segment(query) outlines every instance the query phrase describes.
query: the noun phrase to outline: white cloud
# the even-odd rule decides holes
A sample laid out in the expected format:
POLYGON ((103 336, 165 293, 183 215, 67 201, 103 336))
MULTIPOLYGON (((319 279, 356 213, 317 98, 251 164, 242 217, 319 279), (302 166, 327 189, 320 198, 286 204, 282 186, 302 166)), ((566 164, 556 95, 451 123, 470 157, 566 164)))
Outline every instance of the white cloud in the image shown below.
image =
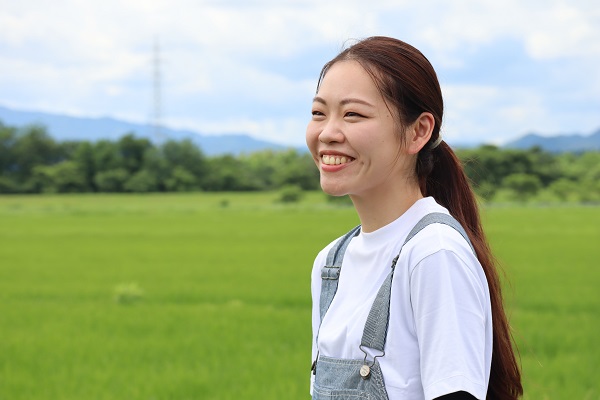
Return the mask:
MULTIPOLYGON (((529 129, 543 129, 572 124, 574 130, 598 123, 589 111, 559 110, 564 107, 550 90, 561 90, 561 96, 572 99, 573 104, 599 104, 600 75, 593 66, 600 64, 600 10, 592 0, 505 1, 473 0, 411 2, 407 0, 377 0, 367 3, 356 0, 257 1, 133 0, 90 2, 71 0, 17 2, 0 0, 0 103, 41 110, 82 114, 124 116, 137 121, 149 121, 152 108, 152 49, 154 38, 159 36, 162 50, 163 104, 165 121, 215 133, 226 132, 245 132, 270 140, 302 143, 307 113, 318 72, 316 65, 322 65, 327 59, 313 60, 309 71, 297 74, 275 66, 283 60, 334 56, 347 39, 379 34, 396 36, 416 45, 442 70, 460 70, 471 66, 473 55, 504 40, 515 44, 534 62, 556 66, 556 78, 552 85, 494 82, 479 87, 472 83, 444 82, 448 117, 446 125, 447 135, 465 135, 472 137, 518 135, 529 129)), ((488 62, 489 73, 502 79, 503 73, 488 62)))
MULTIPOLYGON (((461 49, 470 48, 485 45, 502 38, 507 38, 524 43, 527 50, 533 58, 548 59, 578 56, 587 57, 591 53, 597 57, 600 52, 600 9, 594 1, 573 1, 561 0, 533 1, 507 0, 501 1, 483 0, 460 0, 436 4, 436 9, 423 7, 414 9, 416 17, 411 25, 415 32, 413 36, 416 41, 426 44, 439 53, 441 59, 447 58, 461 49)), ((449 64, 456 63, 456 59, 449 58, 449 64)))
POLYGON ((511 138, 515 133, 521 133, 538 128, 532 123, 545 117, 543 108, 536 94, 522 88, 504 88, 488 86, 454 85, 444 86, 445 102, 448 104, 443 134, 450 143, 475 143, 479 142, 498 143, 511 138))
POLYGON ((538 59, 552 59, 576 56, 587 58, 600 56, 600 10, 596 4, 592 7, 578 8, 573 4, 559 4, 551 9, 541 10, 542 16, 539 24, 535 24, 533 28, 526 39, 526 46, 532 57, 538 59))
POLYGON ((207 134, 234 134, 245 133, 256 138, 284 145, 305 146, 305 132, 308 121, 308 118, 267 118, 263 119, 233 118, 225 121, 221 120, 213 121, 203 121, 180 119, 174 120, 172 126, 181 129, 188 129, 193 130, 207 134))
POLYGON ((478 143, 482 142, 500 144, 504 143, 526 133, 533 132, 544 134, 570 133, 576 131, 575 124, 579 127, 581 133, 589 133, 598 128, 598 115, 591 113, 584 113, 576 117, 579 112, 566 108, 558 110, 550 109, 547 105, 547 99, 545 95, 526 87, 477 86, 469 85, 447 85, 443 88, 446 105, 445 120, 442 128, 444 137, 452 144, 471 143, 478 143), (574 118, 581 118, 577 122, 574 118))

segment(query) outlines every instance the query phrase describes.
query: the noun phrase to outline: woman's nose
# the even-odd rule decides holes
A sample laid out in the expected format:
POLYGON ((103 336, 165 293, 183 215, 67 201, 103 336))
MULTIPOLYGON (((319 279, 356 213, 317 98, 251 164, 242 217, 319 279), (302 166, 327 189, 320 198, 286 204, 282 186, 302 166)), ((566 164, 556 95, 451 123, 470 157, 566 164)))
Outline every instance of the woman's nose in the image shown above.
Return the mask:
POLYGON ((343 142, 345 137, 342 129, 340 124, 333 119, 329 119, 325 125, 319 135, 319 141, 323 143, 343 142))

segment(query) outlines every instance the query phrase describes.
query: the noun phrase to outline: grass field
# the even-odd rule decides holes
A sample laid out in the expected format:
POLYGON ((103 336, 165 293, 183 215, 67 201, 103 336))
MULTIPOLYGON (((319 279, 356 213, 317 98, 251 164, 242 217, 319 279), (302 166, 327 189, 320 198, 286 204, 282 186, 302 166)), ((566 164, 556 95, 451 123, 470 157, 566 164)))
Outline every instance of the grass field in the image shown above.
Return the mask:
MULTIPOLYGON (((314 256, 320 248, 358 222, 352 209, 328 206, 317 192, 295 205, 274 204, 275 193, 252 194, 100 195, 0 197, 0 399, 307 399, 310 361, 310 301, 309 276, 314 256), (135 297, 138 288, 144 295, 137 301, 119 302, 116 295, 135 297)), ((484 208, 484 220, 492 245, 510 280, 504 292, 520 350, 527 399, 600 399, 599 374, 600 347, 597 343, 600 309, 600 207, 535 208, 514 206, 484 208)))

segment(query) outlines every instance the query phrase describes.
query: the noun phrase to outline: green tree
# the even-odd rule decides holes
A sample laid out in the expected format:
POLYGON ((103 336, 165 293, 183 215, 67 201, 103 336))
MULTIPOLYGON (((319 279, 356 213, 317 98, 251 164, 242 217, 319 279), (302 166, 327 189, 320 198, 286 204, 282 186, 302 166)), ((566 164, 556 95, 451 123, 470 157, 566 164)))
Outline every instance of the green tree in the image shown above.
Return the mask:
POLYGON ((124 190, 125 182, 127 182, 130 176, 127 170, 123 168, 114 169, 98 172, 95 177, 95 184, 99 191, 104 192, 121 192, 124 190))
MULTIPOLYGON (((161 152, 169 169, 172 171, 177 167, 181 167, 180 171, 184 170, 191 174, 195 180, 191 185, 190 189, 199 189, 204 186, 204 182, 207 178, 209 168, 207 160, 201 150, 188 138, 180 142, 172 140, 165 142, 161 148, 161 152)), ((173 179, 173 174, 171 173, 168 179, 173 179)))
POLYGON ((254 184, 256 190, 270 190, 276 187, 274 175, 279 167, 278 152, 271 150, 264 150, 248 154, 244 154, 239 157, 239 159, 244 165, 244 167, 248 173, 252 175, 254 184))
POLYGON ((295 203, 300 201, 304 195, 302 188, 298 185, 286 185, 280 189, 279 194, 279 202, 286 203, 295 203))
POLYGON ((133 133, 129 133, 119 139, 117 143, 119 153, 119 157, 121 160, 121 166, 127 170, 130 174, 134 174, 144 167, 144 157, 147 150, 153 147, 151 143, 148 139, 140 138, 136 138, 133 133))
POLYGON ((503 179, 502 186, 512 190, 515 194, 517 199, 523 201, 531 197, 537 193, 542 186, 540 179, 537 176, 523 173, 513 173, 503 179))
POLYGON ((176 191, 180 192, 187 191, 192 191, 198 188, 198 179, 191 173, 182 166, 176 166, 172 171, 170 177, 166 179, 165 184, 167 190, 172 191, 176 191))
POLYGON ((12 159, 11 174, 21 186, 21 190, 28 192, 33 192, 36 190, 34 181, 32 181, 34 168, 38 166, 48 166, 61 161, 56 143, 48 134, 45 127, 37 125, 33 125, 23 128, 18 134, 17 139, 12 148, 13 155, 12 159))
POLYGON ((529 163, 530 168, 526 172, 537 176, 544 187, 549 185, 552 182, 560 178, 561 176, 560 166, 556 157, 556 156, 544 151, 538 147, 534 147, 526 153, 530 160, 529 163))
POLYGON ((118 145, 114 142, 107 140, 100 140, 93 145, 93 164, 95 168, 96 174, 106 171, 120 169, 127 171, 124 165, 118 145))
POLYGON ((72 160, 77 164, 85 181, 85 191, 97 191, 97 187, 94 179, 97 171, 94 150, 94 145, 87 141, 79 142, 79 143, 72 156, 72 160))
POLYGON ((277 187, 282 187, 288 185, 297 185, 304 190, 316 190, 319 186, 319 172, 310 154, 306 153, 301 154, 297 151, 292 149, 285 152, 282 152, 277 155, 278 167, 275 171, 273 179, 274 183, 277 187))
POLYGON ((47 166, 43 165, 39 165, 35 167, 32 175, 31 182, 36 192, 51 193, 82 192, 86 190, 87 186, 85 178, 76 162, 70 161, 63 161, 56 164, 47 166))
POLYGON ((148 149, 147 149, 144 155, 144 166, 143 170, 147 171, 153 175, 156 181, 158 191, 162 191, 166 190, 165 183, 166 179, 170 176, 171 172, 170 168, 167 162, 163 156, 160 148, 153 147, 148 149))
POLYGON ((570 198, 574 197, 578 195, 579 188, 577 183, 569 179, 565 178, 560 178, 551 183, 548 188, 557 198, 563 201, 566 201, 570 198))
POLYGON ((204 185, 205 189, 211 191, 236 191, 257 190, 259 184, 254 178, 254 174, 246 168, 244 163, 230 154, 213 157, 209 159, 209 170, 204 185))
POLYGON ((14 179, 15 171, 17 167, 14 152, 14 147, 17 140, 17 132, 16 128, 4 125, 0 121, 0 193, 16 193, 19 189, 17 184, 14 179))
POLYGON ((0 176, 0 194, 18 193, 20 188, 19 187, 11 178, 4 176, 0 176))
POLYGON ((158 190, 158 183, 156 178, 154 174, 149 171, 144 169, 139 171, 134 174, 124 183, 123 187, 124 191, 141 193, 149 192, 153 192, 158 190))
POLYGON ((17 132, 16 128, 12 127, 6 126, 0 122, 0 175, 6 175, 10 174, 15 167, 14 152, 14 147, 17 141, 17 132))
POLYGON ((497 186, 501 184, 504 178, 512 174, 519 173, 531 173, 532 169, 532 161, 529 157, 527 151, 517 150, 504 150, 492 145, 486 145, 478 148, 458 151, 457 154, 462 161, 467 175, 471 181, 477 185, 481 185, 485 182, 497 186))

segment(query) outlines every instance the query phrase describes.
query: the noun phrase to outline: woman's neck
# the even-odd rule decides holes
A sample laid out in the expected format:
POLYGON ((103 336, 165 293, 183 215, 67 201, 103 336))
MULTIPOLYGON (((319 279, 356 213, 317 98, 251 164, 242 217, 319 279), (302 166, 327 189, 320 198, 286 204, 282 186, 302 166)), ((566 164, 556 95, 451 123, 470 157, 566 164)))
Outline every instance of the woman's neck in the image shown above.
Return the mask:
POLYGON ((362 231, 366 233, 372 232, 394 221, 402 215, 417 201, 424 197, 417 183, 410 185, 400 185, 391 190, 389 189, 382 193, 370 193, 366 196, 350 195, 362 225, 362 231))

